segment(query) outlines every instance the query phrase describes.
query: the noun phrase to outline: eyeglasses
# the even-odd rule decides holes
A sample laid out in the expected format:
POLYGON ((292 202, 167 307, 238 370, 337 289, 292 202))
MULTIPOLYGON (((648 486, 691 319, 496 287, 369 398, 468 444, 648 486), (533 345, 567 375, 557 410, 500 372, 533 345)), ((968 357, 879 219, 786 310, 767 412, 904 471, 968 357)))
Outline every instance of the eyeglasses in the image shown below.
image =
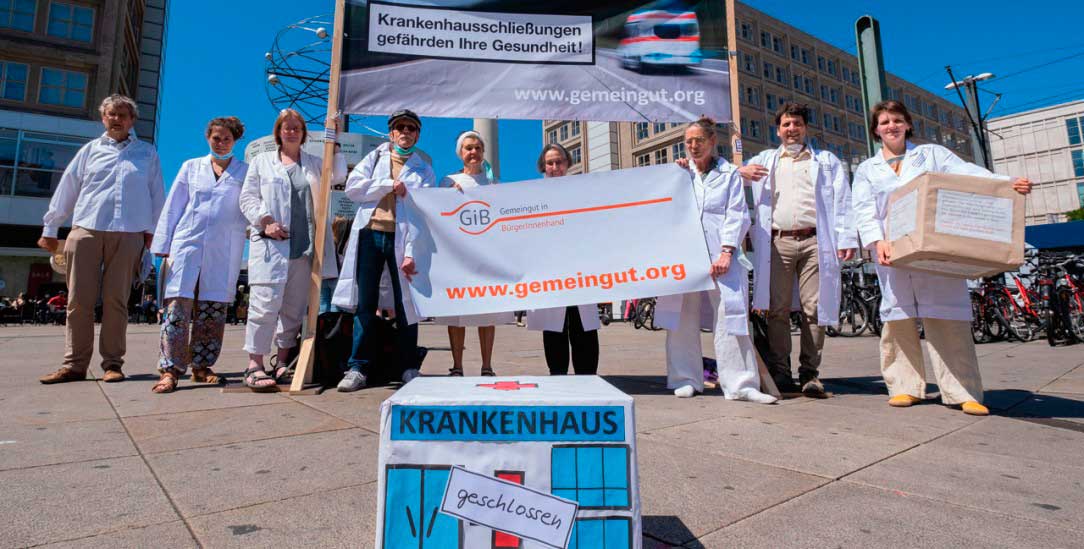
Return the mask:
POLYGON ((701 145, 707 142, 706 138, 696 136, 698 137, 690 137, 685 139, 685 143, 688 145, 692 145, 694 144, 701 145))
POLYGON ((419 130, 418 126, 410 124, 397 124, 393 126, 394 130, 401 132, 409 132, 414 133, 419 130))

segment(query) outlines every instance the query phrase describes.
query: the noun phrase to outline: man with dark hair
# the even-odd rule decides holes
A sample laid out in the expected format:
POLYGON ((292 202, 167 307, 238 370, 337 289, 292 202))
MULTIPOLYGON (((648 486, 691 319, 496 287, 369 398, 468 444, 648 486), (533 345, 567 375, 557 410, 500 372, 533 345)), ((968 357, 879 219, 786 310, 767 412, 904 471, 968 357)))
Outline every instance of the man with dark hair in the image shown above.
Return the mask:
POLYGON ((786 101, 775 115, 776 132, 782 143, 779 148, 766 150, 753 157, 739 172, 751 185, 755 208, 755 220, 750 232, 755 256, 753 309, 767 310, 769 351, 764 358, 776 384, 783 393, 800 390, 808 396, 825 397, 819 374, 824 337, 823 326, 838 324, 840 296, 840 263, 852 259, 857 245, 857 236, 851 219, 850 190, 847 173, 839 159, 829 151, 815 150, 807 143, 808 108, 801 104, 786 101), (796 282, 802 312, 799 384, 795 385, 790 368, 791 339, 790 316, 796 282))

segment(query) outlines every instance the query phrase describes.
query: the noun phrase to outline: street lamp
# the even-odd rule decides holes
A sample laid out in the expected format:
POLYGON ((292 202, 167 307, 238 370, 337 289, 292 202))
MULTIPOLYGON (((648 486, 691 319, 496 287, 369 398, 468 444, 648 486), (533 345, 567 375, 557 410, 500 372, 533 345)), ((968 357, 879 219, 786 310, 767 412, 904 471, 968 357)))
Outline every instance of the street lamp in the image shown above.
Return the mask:
POLYGON ((980 108, 977 84, 978 82, 992 79, 996 76, 988 71, 977 75, 969 75, 960 80, 956 80, 952 73, 951 67, 945 66, 952 81, 944 86, 946 90, 956 90, 961 102, 965 108, 971 126, 973 155, 985 167, 989 170, 993 169, 986 137, 985 121, 986 117, 980 108), (966 97, 962 90, 966 90, 966 97))

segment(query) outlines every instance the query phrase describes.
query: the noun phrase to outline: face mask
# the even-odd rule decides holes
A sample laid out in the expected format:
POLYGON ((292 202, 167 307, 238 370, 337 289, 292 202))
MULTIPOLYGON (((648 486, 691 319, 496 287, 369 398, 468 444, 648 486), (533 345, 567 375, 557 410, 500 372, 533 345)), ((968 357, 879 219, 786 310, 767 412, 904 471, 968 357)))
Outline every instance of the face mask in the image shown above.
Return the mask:
POLYGON ((394 150, 397 155, 403 156, 411 154, 415 151, 416 145, 406 149, 401 148, 397 144, 393 144, 394 150))
POLYGON ((784 146, 785 150, 789 155, 793 156, 797 156, 801 152, 804 147, 804 144, 786 144, 784 146))
POLYGON ((218 160, 226 160, 232 158, 235 154, 231 151, 223 155, 220 155, 211 150, 212 157, 218 160))

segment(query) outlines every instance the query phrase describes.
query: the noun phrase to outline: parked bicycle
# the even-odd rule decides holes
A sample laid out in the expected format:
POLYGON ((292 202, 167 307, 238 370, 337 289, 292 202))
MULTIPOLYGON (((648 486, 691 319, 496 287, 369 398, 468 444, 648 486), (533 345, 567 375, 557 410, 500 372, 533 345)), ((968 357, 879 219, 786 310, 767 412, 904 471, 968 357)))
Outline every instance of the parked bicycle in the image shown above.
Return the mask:
POLYGON ((828 326, 825 333, 830 336, 856 337, 868 330, 879 336, 881 332, 882 324, 879 311, 881 298, 880 290, 875 275, 864 273, 861 262, 843 266, 841 270, 841 295, 839 328, 828 326))
POLYGON ((1046 330, 1048 343, 1052 346, 1084 342, 1084 260, 1080 256, 1068 254, 1050 254, 1040 257, 1040 270, 1046 283, 1040 285, 1040 291, 1047 304, 1046 313, 1046 330))

